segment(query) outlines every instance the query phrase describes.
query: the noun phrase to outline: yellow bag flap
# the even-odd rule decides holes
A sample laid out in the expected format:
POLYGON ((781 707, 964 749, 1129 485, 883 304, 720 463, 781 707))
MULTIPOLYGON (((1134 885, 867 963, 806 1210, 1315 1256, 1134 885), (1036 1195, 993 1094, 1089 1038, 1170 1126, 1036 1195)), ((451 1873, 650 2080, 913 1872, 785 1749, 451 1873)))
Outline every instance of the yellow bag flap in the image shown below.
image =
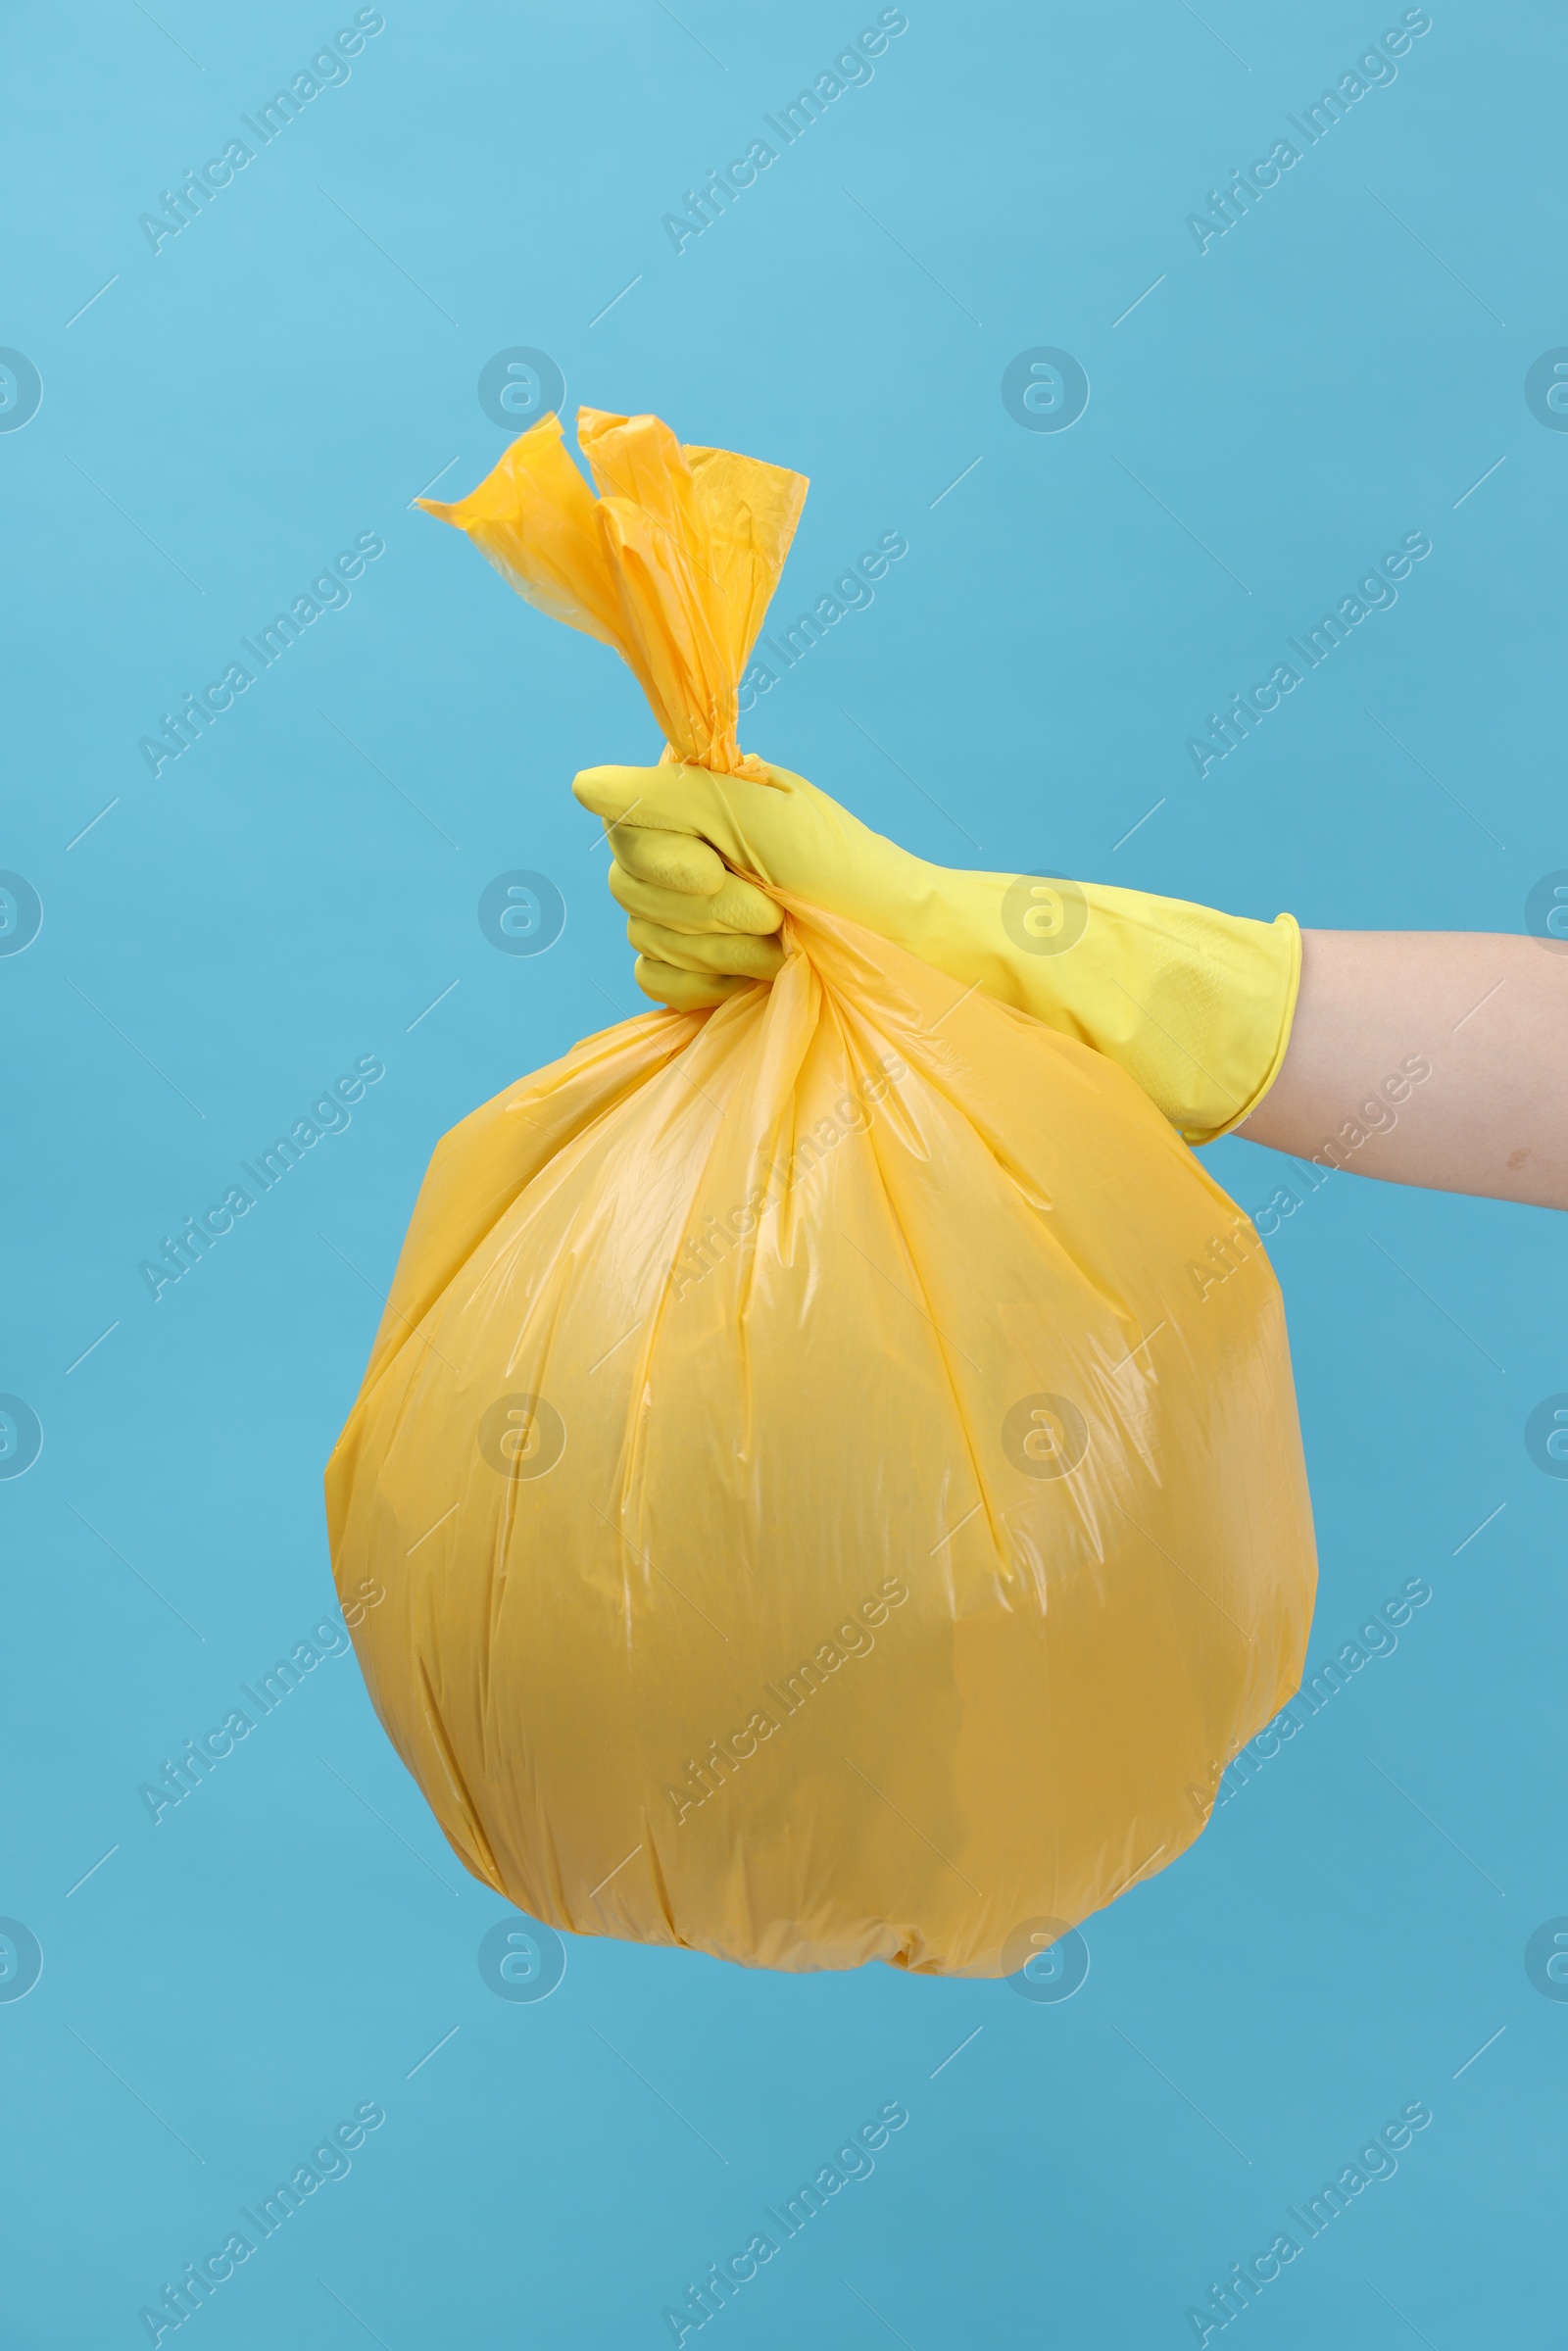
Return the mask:
POLYGON ((809 485, 799 473, 722 450, 683 447, 655 416, 620 416, 585 408, 578 411, 578 438, 601 495, 594 499, 567 454, 559 417, 549 415, 512 445, 486 479, 461 502, 419 501, 426 511, 462 529, 518 592, 538 608, 616 649, 637 677, 674 758, 722 772, 761 776, 761 763, 741 754, 736 738, 739 679, 782 568, 809 485))

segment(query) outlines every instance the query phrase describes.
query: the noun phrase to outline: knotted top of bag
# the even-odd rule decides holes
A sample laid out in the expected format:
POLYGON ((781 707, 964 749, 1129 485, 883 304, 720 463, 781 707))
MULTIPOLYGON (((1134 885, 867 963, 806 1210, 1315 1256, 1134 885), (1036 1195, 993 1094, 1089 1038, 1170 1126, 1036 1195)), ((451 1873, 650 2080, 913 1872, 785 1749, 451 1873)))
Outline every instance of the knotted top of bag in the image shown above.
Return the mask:
POLYGON ((808 485, 804 475, 727 451, 680 445, 664 422, 650 415, 626 417, 580 408, 577 440, 600 495, 594 498, 566 449, 559 416, 551 413, 511 445, 484 482, 458 503, 418 501, 427 512, 458 526, 530 604, 617 650, 636 675, 667 743, 664 757, 719 772, 764 778, 760 760, 739 751, 736 736, 738 685, 784 563, 808 485))

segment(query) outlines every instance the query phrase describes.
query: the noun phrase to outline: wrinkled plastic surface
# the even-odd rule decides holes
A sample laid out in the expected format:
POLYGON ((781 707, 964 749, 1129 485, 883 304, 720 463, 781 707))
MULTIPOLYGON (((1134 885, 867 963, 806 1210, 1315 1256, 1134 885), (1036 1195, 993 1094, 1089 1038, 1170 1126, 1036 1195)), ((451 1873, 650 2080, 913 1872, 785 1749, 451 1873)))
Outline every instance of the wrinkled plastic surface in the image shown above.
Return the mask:
POLYGON ((760 774, 760 763, 740 754, 736 741, 738 683, 785 561, 808 486, 804 476, 728 451, 681 447, 659 418, 619 417, 584 408, 578 412, 578 441, 601 494, 594 498, 564 447, 559 418, 551 415, 513 444, 484 482, 460 503, 421 501, 426 511, 462 528, 527 601, 619 651, 641 684, 673 758, 726 772, 760 774))
MULTIPOLYGON (((997 1976, 1021 1964, 1030 1930, 1072 1925, 1176 1856, 1201 1829, 1223 1765, 1298 1687, 1315 1582, 1311 1531, 1280 1296, 1255 1234, 1129 1077, 1090 1048, 954 981, 861 929, 786 898, 784 973, 705 1015, 654 1012, 603 1033, 473 1113, 439 1144, 420 1194, 363 1390, 326 1473, 334 1566, 344 1595, 369 1575, 387 1593, 354 1634, 378 1713, 466 1866, 525 1911, 567 1931, 692 1946, 742 1963, 799 1970, 883 1960, 924 1972, 997 1976)), ((658 545, 615 521, 671 606, 667 677, 688 664, 704 564, 660 571, 658 545)), ((585 585, 557 551, 555 610, 626 648, 600 571, 585 585)), ((674 440, 651 418, 623 426, 665 512, 685 496, 674 440)), ((687 737, 728 757, 718 671, 687 737)), ((530 443, 564 451, 539 426, 497 468, 515 480, 530 443)), ((751 614, 703 640, 740 650, 751 614)), ((535 578, 528 536, 502 566, 535 578)))

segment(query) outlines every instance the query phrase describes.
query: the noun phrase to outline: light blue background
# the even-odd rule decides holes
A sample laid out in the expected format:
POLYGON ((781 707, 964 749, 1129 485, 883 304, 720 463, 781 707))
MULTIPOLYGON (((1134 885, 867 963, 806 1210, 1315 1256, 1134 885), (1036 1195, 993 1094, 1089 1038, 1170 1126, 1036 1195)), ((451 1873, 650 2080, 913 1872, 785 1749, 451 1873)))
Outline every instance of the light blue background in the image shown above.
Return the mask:
MULTIPOLYGON (((715 2325, 741 2346, 1180 2345, 1187 2311, 1411 2099, 1435 2121, 1240 2322, 1253 2348, 1561 2341, 1566 2005, 1526 1980, 1526 1937, 1568 1905, 1561 1739, 1567 1495, 1524 1452, 1527 1411, 1568 1382, 1560 1218, 1337 1177, 1277 1235, 1323 1556, 1315 1660, 1414 1575, 1433 1600, 1170 1870, 1087 1926, 1093 1971, 1069 2003, 1031 2006, 1003 1984, 749 1974, 682 1954, 572 1940, 564 1984, 539 2006, 493 1998, 474 1956, 502 1907, 449 1854, 343 1658, 325 1663, 193 1797, 153 1826, 136 1791, 330 1605, 318 1473, 352 1398, 427 1152, 466 1110, 638 1003, 574 768, 658 751, 638 691, 606 651, 542 620, 411 497, 470 487, 505 445, 474 393, 492 353, 541 346, 579 398, 805 469, 813 484, 777 614, 787 620, 884 530, 911 551, 754 714, 748 739, 931 857, 1104 878, 1327 926, 1520 928, 1530 884, 1565 864, 1559 687, 1567 443, 1525 408, 1528 364, 1568 337, 1560 255, 1561 10, 1434 0, 1432 31, 1242 223, 1200 257, 1183 219, 1398 18, 1395 7, 1128 0, 1113 10, 920 1, 875 71, 678 258, 660 220, 828 62, 875 9, 615 0, 559 10, 397 0, 353 69, 155 257, 136 222, 353 13, 95 0, 8 17, 7 286, 0 335, 42 371, 42 410, 0 444, 12 649, 0 858, 42 894, 42 934, 0 969, 7 1074, 5 1388, 41 1416, 42 1458, 0 1494, 6 1788, 0 1905, 42 1940, 42 1981, 0 2014, 5 2180, 0 2331, 16 2351, 145 2341, 136 2314, 362 2100, 384 2103, 385 2127, 217 2296, 198 2324, 217 2346, 658 2345, 662 2311, 889 2098, 910 2124, 715 2325), (1199 782, 1184 738, 1409 529, 1435 553, 1243 749, 1199 782), (155 1306, 136 1266, 359 1055, 387 1074, 276 1192, 155 1306), (361 531, 387 553, 193 749, 152 780, 136 742, 361 531), (1076 354, 1093 395, 1070 432, 1020 431, 998 394, 1006 362, 1037 343, 1076 354), (549 955, 496 954, 474 916, 484 884, 514 866, 553 876, 569 912, 549 955)), ((1249 1210, 1280 1180, 1270 1155, 1231 1142, 1212 1164, 1249 1210)))

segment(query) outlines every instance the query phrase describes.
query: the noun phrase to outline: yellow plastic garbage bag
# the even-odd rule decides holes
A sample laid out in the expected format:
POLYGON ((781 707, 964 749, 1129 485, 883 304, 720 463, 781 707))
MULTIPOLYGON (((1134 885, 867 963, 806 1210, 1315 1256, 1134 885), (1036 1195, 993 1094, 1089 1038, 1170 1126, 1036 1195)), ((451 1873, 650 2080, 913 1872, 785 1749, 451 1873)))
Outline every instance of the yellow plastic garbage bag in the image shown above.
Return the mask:
MULTIPOLYGON (((855 925, 785 897, 784 969, 707 1013, 651 1012, 596 1036, 477 1110, 439 1143, 420 1193, 363 1388, 326 1473, 338 1590, 373 1576, 387 1595, 354 1633, 378 1714, 465 1865, 522 1910, 551 1924, 795 1971, 881 1960, 926 1973, 997 1976, 1184 1850, 1208 1818, 1220 1770, 1298 1687, 1315 1581, 1311 1529, 1280 1296, 1255 1233, 1131 1079, 1092 1049, 956 982, 855 925)), ((469 499, 442 508, 531 600, 623 652, 680 758, 736 772, 735 691, 805 494, 799 477, 723 453, 682 449, 659 420, 582 414, 578 434, 603 495, 591 499, 551 417, 520 439, 469 499)))

